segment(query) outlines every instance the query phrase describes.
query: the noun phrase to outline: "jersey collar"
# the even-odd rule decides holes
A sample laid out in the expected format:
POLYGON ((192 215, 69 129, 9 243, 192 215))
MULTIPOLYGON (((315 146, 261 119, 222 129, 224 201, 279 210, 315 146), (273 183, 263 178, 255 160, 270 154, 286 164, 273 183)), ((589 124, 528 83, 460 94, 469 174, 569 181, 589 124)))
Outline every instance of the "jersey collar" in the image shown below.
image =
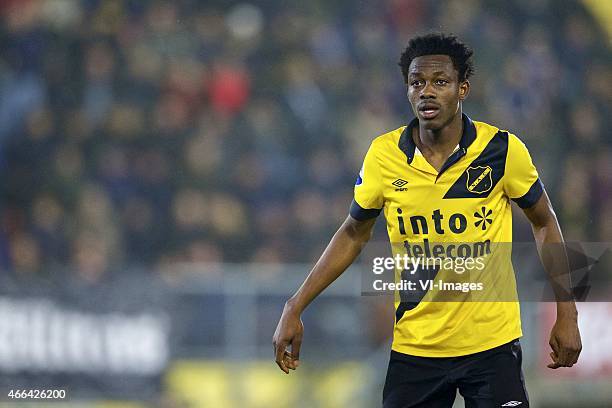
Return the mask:
MULTIPOLYGON (((463 127, 463 132, 459 144, 459 149, 452 153, 444 164, 439 173, 438 176, 444 172, 448 168, 466 154, 468 147, 473 143, 476 138, 476 129, 471 119, 466 115, 462 113, 463 127)), ((415 155, 416 145, 412 137, 412 131, 415 126, 418 126, 418 118, 414 118, 408 125, 402 133, 399 140, 398 147, 406 154, 408 164, 411 164, 415 155)))

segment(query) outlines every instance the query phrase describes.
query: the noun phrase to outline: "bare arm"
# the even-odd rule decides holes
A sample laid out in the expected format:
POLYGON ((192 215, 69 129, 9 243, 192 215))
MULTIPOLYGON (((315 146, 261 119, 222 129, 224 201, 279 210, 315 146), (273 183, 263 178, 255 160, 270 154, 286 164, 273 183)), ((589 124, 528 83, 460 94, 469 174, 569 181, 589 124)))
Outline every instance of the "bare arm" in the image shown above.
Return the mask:
POLYGON ((302 312, 317 296, 349 267, 359 254, 365 243, 370 239, 375 222, 375 218, 364 221, 360 221, 348 216, 333 237, 325 250, 297 292, 287 301, 273 337, 273 342, 276 360, 281 370, 288 374, 290 369, 295 370, 299 364, 299 354, 303 332, 303 325, 300 318, 302 312), (291 352, 286 349, 290 344, 291 352))
POLYGON ((554 369, 561 367, 570 367, 577 362, 582 346, 578 327, 576 306, 572 296, 570 269, 563 237, 555 213, 545 191, 536 204, 524 210, 531 224, 539 255, 543 265, 549 277, 557 302, 557 317, 556 322, 551 332, 549 344, 553 350, 550 354, 553 362, 547 366, 554 369))

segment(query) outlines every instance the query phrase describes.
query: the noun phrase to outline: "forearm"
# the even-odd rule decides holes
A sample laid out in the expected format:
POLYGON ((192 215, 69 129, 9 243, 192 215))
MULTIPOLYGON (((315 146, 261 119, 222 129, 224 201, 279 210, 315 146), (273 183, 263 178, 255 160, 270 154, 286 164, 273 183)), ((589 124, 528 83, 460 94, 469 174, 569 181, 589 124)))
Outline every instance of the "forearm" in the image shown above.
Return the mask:
POLYGON ((553 370, 562 367, 570 367, 577 362, 582 347, 578 325, 577 313, 572 291, 570 270, 565 243, 555 214, 545 191, 542 196, 535 205, 524 210, 531 223, 539 255, 551 283, 557 303, 557 319, 551 331, 549 343, 552 349, 551 357, 553 361, 547 366, 553 370))
POLYGON ((311 302, 315 298, 328 286, 335 280, 349 267, 359 254, 364 244, 368 241, 374 221, 368 222, 367 225, 358 228, 353 225, 347 220, 335 234, 319 259, 301 286, 297 291, 288 301, 286 307, 295 313, 300 314, 311 302))
POLYGON ((556 217, 550 217, 546 223, 540 226, 533 226, 534 235, 541 261, 548 276, 557 302, 557 313, 558 317, 576 317, 576 309, 573 297, 570 268, 565 243, 559 226, 556 217))

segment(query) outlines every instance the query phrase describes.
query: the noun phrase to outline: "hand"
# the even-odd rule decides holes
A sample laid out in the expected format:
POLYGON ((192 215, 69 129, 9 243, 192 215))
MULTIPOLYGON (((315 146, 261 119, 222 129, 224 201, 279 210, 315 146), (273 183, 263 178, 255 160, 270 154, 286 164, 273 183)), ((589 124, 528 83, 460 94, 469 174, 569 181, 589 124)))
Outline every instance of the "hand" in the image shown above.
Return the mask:
POLYGON ((295 370, 299 365, 299 356, 304 328, 299 315, 291 310, 287 305, 285 308, 275 331, 273 338, 273 343, 276 362, 281 370, 288 374, 290 369, 295 370), (291 352, 286 349, 291 344, 291 352))
POLYGON ((572 367, 577 361, 582 348, 580 333, 578 328, 577 319, 573 318, 565 318, 561 319, 557 318, 557 320, 551 331, 549 343, 553 351, 550 354, 553 362, 547 365, 548 368, 555 369, 562 367, 572 367))

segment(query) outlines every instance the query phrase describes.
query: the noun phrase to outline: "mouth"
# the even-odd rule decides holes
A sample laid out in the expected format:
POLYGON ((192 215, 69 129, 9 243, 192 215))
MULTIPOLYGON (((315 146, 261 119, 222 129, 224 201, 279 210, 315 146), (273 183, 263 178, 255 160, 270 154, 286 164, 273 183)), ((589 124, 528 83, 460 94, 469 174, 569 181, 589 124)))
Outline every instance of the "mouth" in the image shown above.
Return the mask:
POLYGON ((439 113, 441 109, 437 106, 428 104, 423 106, 419 107, 418 111, 420 115, 422 118, 427 120, 435 118, 439 113))

